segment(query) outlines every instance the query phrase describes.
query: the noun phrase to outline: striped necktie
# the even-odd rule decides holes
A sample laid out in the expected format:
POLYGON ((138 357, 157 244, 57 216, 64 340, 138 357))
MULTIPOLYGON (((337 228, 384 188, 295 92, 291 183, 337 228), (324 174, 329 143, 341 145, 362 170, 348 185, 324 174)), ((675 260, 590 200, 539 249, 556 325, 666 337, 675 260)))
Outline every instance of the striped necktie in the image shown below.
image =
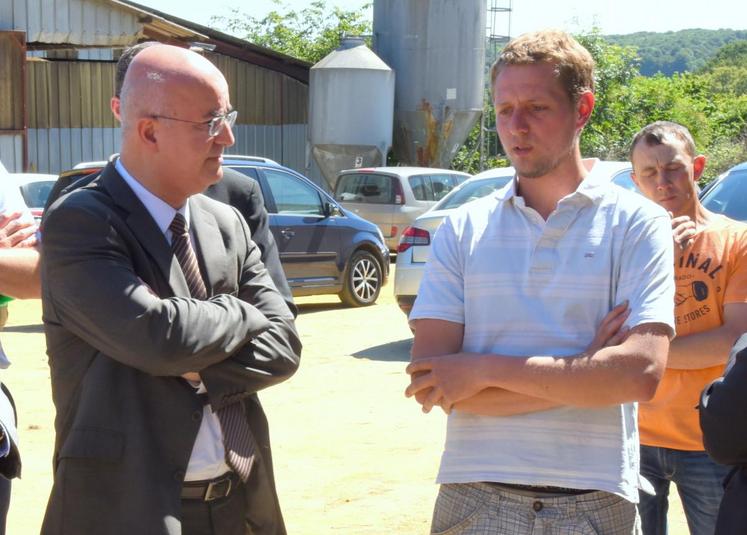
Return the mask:
MULTIPOLYGON (((222 429, 227 464, 238 474, 242 481, 246 481, 250 473, 256 451, 256 442, 247 423, 244 404, 241 400, 224 406, 216 412, 222 429)), ((203 300, 207 298, 206 286, 200 272, 194 249, 192 245, 184 216, 178 211, 168 229, 172 232, 172 250, 180 265, 188 285, 192 297, 203 300)))

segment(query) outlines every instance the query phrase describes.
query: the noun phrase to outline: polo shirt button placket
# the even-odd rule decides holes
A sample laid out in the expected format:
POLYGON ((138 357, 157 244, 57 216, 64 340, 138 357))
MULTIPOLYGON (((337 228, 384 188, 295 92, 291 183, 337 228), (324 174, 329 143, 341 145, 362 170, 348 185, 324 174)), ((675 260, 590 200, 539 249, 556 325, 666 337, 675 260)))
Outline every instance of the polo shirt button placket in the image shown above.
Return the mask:
POLYGON ((540 501, 538 500, 533 503, 532 507, 535 512, 540 512, 543 508, 543 503, 540 501))

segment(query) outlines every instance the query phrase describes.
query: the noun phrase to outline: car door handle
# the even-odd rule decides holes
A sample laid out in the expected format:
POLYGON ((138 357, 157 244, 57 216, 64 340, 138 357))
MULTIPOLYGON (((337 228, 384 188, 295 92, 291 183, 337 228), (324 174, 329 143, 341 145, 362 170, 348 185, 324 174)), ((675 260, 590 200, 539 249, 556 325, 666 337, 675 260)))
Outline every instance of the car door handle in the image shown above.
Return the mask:
POLYGON ((295 236, 295 232, 291 229, 282 229, 280 232, 284 238, 289 239, 295 236))

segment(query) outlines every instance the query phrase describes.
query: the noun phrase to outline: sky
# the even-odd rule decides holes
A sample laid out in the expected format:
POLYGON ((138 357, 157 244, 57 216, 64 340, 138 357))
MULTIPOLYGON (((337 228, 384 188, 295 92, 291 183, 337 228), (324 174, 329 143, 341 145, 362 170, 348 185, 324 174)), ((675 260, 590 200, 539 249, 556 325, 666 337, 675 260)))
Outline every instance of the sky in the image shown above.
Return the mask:
MULTIPOLYGON (((491 0, 487 3, 502 7, 512 6, 509 29, 509 16, 499 15, 496 19, 496 34, 515 36, 525 32, 550 27, 557 27, 573 32, 587 31, 594 27, 600 28, 603 34, 623 34, 644 31, 664 32, 692 28, 719 29, 724 28, 747 29, 747 2, 742 0, 509 0, 491 0)), ((256 17, 262 17, 272 10, 284 11, 270 0, 148 0, 136 0, 140 3, 170 14, 208 26, 212 15, 229 16, 233 7, 256 17)), ((328 4, 348 10, 357 10, 364 4, 364 0, 327 0, 328 4)), ((297 11, 308 5, 310 0, 283 0, 283 4, 297 11)))

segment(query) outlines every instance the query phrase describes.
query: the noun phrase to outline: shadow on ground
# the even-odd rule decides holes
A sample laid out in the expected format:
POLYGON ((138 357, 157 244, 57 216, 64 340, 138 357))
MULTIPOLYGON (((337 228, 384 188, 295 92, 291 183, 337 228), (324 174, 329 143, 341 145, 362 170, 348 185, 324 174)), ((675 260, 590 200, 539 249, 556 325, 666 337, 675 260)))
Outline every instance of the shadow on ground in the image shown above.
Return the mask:
POLYGON ((298 309, 299 314, 319 312, 342 309, 347 307, 341 301, 336 303, 297 303, 296 305, 298 309))
POLYGON ((20 325, 6 326, 1 330, 5 332, 16 333, 43 333, 44 331, 43 324, 31 324, 29 325, 20 325))
POLYGON ((410 352, 413 341, 412 337, 397 341, 391 342, 381 345, 368 348, 351 355, 357 358, 373 360, 394 362, 399 361, 404 362, 408 362, 410 358, 410 352))

